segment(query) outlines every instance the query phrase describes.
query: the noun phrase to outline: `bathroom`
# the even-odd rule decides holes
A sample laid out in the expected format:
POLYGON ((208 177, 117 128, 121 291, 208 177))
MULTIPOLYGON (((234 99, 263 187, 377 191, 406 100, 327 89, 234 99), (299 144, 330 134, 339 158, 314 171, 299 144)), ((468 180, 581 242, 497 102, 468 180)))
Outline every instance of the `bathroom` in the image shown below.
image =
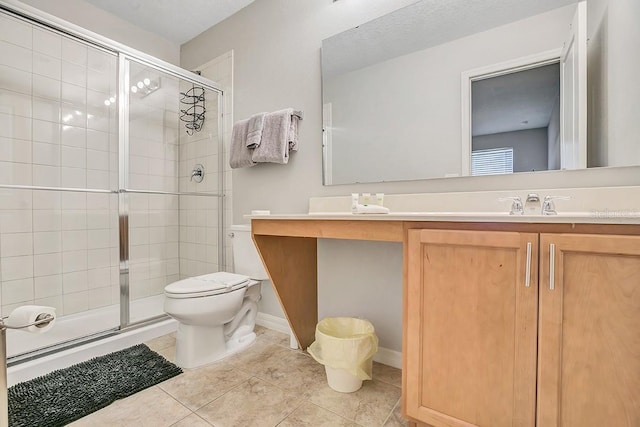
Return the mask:
MULTIPOLYGON (((247 215, 257 208, 283 214, 301 214, 309 212, 309 198, 343 196, 358 192, 397 194, 499 191, 525 195, 529 189, 564 189, 588 187, 623 187, 640 185, 640 161, 637 150, 626 153, 628 164, 619 163, 620 167, 551 172, 522 173, 511 176, 461 177, 419 177, 400 181, 355 183, 344 185, 323 185, 322 68, 320 50, 323 40, 412 4, 414 0, 370 1, 349 0, 302 2, 279 0, 260 0, 242 3, 243 8, 208 30, 212 24, 204 23, 200 32, 186 36, 173 32, 171 41, 160 29, 150 27, 149 16, 161 14, 162 10, 145 11, 143 2, 129 2, 118 10, 108 8, 108 2, 75 0, 56 1, 28 0, 26 4, 150 55, 189 70, 201 70, 202 76, 217 83, 226 96, 219 98, 213 89, 206 110, 215 118, 217 98, 224 100, 220 140, 229 141, 233 123, 259 112, 291 107, 305 112, 299 130, 300 147, 287 165, 262 164, 252 168, 231 170, 225 161, 211 167, 202 160, 206 171, 215 171, 223 185, 224 205, 196 205, 203 197, 195 197, 180 204, 216 221, 203 226, 225 231, 208 242, 179 240, 171 242, 183 258, 186 252, 195 255, 179 266, 180 276, 192 266, 196 275, 210 270, 197 270, 202 256, 218 270, 228 269, 232 265, 231 240, 227 235, 232 224, 249 223, 247 215), (132 9, 128 18, 127 7, 132 9)), ((318 318, 337 315, 364 317, 373 321, 380 338, 382 363, 400 368, 402 345, 402 301, 403 253, 402 243, 320 239, 318 243, 318 318)), ((289 327, 274 291, 265 282, 257 323, 285 332, 289 327)), ((637 134, 637 120, 630 119, 638 111, 621 105, 622 113, 610 118, 609 129, 615 139, 637 134), (616 127, 615 121, 624 122, 624 127, 616 127)), ((111 242, 104 248, 80 248, 76 250, 109 249, 109 280, 103 291, 114 304, 120 300, 117 255, 111 242)), ((173 212, 171 197, 154 200, 131 194, 131 211, 135 211, 137 197, 142 209, 173 212)), ((1 301, 3 317, 17 304, 46 303, 34 299, 37 288, 24 298, 1 301)), ((131 291, 145 297, 162 294, 151 292, 151 281, 145 280, 146 289, 138 287, 131 277, 131 291)), ((115 202, 106 204, 113 212, 109 230, 117 230, 117 195, 111 195, 115 202)), ((638 83, 625 88, 628 99, 638 99, 638 83)), ((188 181, 187 171, 196 155, 185 165, 178 165, 180 178, 188 181)), ((588 0, 597 15, 607 2, 588 0)), ((166 34, 170 34, 170 26, 189 28, 190 22, 175 24, 168 20, 166 34)), ((92 305, 88 289, 79 289, 84 293, 81 304, 92 305)), ((175 227, 175 219, 169 213, 163 226, 175 227)), ((170 90, 171 79, 163 79, 160 90, 170 90)), ((120 313, 116 313, 109 326, 118 326, 120 313)), ((615 82, 625 81, 620 75, 610 81, 612 93, 615 82)), ((177 257, 166 258, 165 276, 169 276, 166 269, 177 257)), ((618 67, 619 73, 638 68, 618 67)), ((132 307, 130 318, 136 319, 136 309, 132 307)), ((140 270, 150 271, 151 265, 145 265, 140 270)), ((218 141, 218 134, 211 137, 213 144, 218 141)), ((73 211, 79 209, 70 204, 66 207, 73 211)), ((503 210, 508 211, 508 203, 502 203, 503 210)), ((139 247, 143 254, 151 249, 139 247)), ((459 94, 450 96, 458 102, 459 94)), ((197 214, 183 217, 197 219, 197 214)), ((66 193, 58 193, 62 201, 66 193)), ((135 275, 133 262, 130 274, 135 275)))

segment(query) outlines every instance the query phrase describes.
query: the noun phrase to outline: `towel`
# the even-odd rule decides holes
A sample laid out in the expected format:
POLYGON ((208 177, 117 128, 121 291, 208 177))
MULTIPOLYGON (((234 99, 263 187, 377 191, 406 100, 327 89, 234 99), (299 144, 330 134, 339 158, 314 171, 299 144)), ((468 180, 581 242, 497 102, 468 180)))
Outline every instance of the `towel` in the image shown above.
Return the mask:
POLYGON ((236 122, 233 127, 230 151, 230 158, 229 162, 231 168, 235 168, 250 167, 256 164, 252 159, 252 149, 249 149, 246 144, 249 125, 249 119, 236 122))
POLYGON ((247 136, 246 145, 249 148, 255 148, 260 145, 261 142, 264 123, 264 120, 266 113, 258 113, 253 116, 249 119, 247 136))
POLYGON ((298 147, 297 126, 298 116, 293 114, 293 109, 289 108, 264 115, 265 116, 261 144, 253 150, 252 159, 255 162, 267 162, 283 164, 288 163, 290 150, 297 151, 298 147))

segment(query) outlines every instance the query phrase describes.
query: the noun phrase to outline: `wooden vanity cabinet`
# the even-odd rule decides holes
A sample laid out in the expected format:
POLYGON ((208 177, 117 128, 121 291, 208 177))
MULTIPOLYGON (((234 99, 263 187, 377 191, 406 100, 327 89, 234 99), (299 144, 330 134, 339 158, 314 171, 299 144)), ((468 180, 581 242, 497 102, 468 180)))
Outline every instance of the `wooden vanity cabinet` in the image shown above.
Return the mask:
POLYGON ((405 250, 405 332, 404 413, 421 425, 444 426, 536 426, 541 427, 640 426, 640 236, 565 234, 506 231, 475 231, 408 229, 405 250))

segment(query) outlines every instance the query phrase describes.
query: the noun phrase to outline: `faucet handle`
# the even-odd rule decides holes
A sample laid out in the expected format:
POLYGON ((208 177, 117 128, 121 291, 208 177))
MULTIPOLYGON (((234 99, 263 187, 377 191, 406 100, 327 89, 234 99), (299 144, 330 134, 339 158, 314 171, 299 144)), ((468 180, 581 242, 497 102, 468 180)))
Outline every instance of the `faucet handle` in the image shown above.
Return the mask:
POLYGON ((519 196, 510 196, 512 197, 507 197, 499 198, 498 201, 512 201, 511 209, 509 213, 511 215, 523 215, 524 211, 521 197, 519 196))
POLYGON ((557 215, 557 211, 555 209, 555 205, 554 200, 569 200, 571 196, 556 196, 546 195, 543 201, 541 215, 557 215))

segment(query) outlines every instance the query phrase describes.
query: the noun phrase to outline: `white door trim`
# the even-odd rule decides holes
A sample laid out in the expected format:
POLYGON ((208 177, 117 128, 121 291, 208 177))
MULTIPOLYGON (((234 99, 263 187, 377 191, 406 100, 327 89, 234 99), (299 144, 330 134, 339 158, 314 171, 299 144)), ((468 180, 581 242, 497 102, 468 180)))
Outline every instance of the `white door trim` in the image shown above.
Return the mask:
POLYGON ((560 62, 560 58, 562 53, 562 49, 558 48, 526 56, 465 71, 461 73, 461 101, 462 105, 461 130, 461 176, 469 176, 471 172, 472 128, 471 113, 471 82, 498 76, 509 74, 560 62))

